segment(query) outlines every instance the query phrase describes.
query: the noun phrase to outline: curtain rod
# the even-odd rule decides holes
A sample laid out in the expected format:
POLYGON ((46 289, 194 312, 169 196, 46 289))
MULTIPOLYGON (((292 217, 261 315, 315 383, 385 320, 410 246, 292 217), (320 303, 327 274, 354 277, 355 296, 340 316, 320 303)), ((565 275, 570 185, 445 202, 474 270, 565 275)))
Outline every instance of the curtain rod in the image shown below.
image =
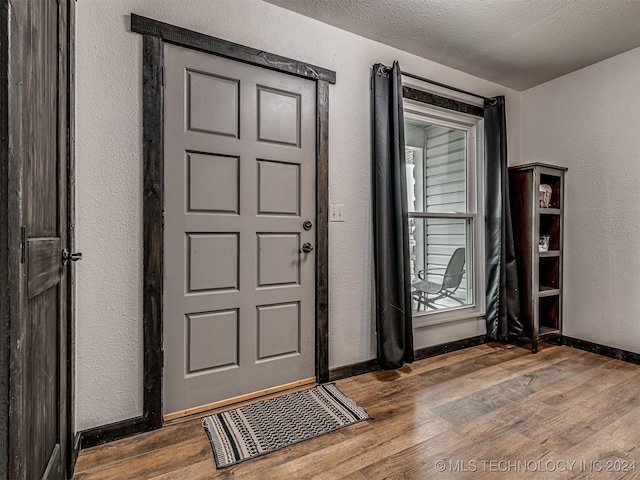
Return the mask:
POLYGON ((488 98, 481 95, 470 92, 451 86, 435 81, 407 72, 401 71, 401 74, 404 76, 410 77, 421 81, 435 85, 454 91, 482 99, 486 101, 491 101, 492 99, 495 103, 496 99, 494 98, 488 98))

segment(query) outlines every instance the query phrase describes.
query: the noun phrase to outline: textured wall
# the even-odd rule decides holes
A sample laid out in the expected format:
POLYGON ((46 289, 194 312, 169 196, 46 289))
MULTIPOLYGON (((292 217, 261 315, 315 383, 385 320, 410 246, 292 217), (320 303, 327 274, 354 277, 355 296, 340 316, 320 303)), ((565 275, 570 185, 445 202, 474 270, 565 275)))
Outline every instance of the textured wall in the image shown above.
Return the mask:
POLYGON ((537 161, 561 165, 569 168, 566 179, 565 255, 564 262, 564 333, 569 336, 640 353, 640 250, 638 246, 640 235, 640 95, 640 47, 526 91, 523 95, 523 162, 537 161))
MULTIPOLYGON (((371 249, 370 132, 370 66, 378 61, 390 65, 397 58, 404 70, 489 96, 507 94, 511 163, 520 160, 520 93, 363 38, 257 0, 81 0, 77 6, 77 225, 78 247, 85 257, 78 265, 77 314, 77 428, 81 430, 142 414, 142 347, 141 92, 142 36, 129 32, 129 13, 135 13, 335 70, 338 82, 330 88, 330 203, 345 204, 346 223, 330 223, 330 367, 335 367, 375 358, 371 249)), ((482 321, 434 328, 433 336, 424 327, 418 334, 417 347, 477 335, 482 328, 482 321)))

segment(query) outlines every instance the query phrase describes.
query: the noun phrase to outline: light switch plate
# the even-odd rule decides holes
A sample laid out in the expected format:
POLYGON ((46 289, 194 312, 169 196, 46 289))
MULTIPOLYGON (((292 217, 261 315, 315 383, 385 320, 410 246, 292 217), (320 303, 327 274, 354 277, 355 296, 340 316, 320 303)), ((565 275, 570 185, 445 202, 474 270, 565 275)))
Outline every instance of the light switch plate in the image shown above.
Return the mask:
POLYGON ((344 212, 344 205, 330 205, 330 209, 329 220, 331 222, 343 222, 345 221, 344 212))

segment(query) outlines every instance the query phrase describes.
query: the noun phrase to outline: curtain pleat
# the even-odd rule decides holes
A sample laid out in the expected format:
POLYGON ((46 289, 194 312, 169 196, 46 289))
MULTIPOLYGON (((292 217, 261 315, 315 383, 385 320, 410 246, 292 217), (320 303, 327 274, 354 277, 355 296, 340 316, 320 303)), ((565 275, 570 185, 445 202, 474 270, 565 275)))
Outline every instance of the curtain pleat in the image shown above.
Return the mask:
POLYGON ((376 316, 378 361, 383 369, 397 369, 404 363, 413 361, 413 333, 411 307, 408 218, 403 114, 401 71, 397 61, 391 69, 380 64, 373 65, 373 182, 374 251, 376 294, 376 316))
POLYGON ((485 101, 484 110, 486 145, 486 216, 485 237, 486 259, 486 311, 487 335, 494 340, 506 341, 511 337, 523 336, 523 327, 520 315, 520 305, 510 204, 507 159, 505 97, 499 96, 485 101))

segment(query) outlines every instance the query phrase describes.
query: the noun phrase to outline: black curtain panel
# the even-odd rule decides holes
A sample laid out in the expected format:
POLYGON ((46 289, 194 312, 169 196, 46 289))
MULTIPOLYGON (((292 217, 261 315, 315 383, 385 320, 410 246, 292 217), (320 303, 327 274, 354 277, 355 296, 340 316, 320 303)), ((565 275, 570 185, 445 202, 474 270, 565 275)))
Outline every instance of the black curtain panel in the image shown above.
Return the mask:
POLYGON ((398 62, 394 62, 392 69, 380 64, 373 65, 373 170, 374 248, 376 294, 376 312, 378 361, 383 369, 397 369, 404 363, 413 361, 413 337, 411 308, 408 219, 403 113, 401 72, 398 62))
POLYGON ((486 142, 486 221, 485 236, 486 258, 486 309, 487 335, 494 340, 506 341, 511 337, 523 336, 523 327, 520 316, 520 305, 518 287, 518 282, 509 195, 509 186, 507 164, 507 148, 505 102, 504 95, 492 99, 485 100, 484 111, 486 142))

